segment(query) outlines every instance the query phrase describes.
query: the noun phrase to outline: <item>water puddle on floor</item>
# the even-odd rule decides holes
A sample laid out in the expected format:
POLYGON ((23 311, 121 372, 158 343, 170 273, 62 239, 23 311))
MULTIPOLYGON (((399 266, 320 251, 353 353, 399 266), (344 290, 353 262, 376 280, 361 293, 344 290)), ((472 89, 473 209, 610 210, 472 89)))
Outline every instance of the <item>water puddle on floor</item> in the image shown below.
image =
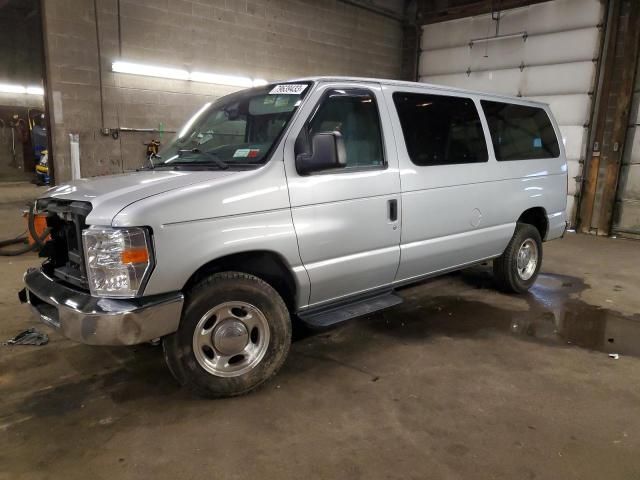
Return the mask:
MULTIPOLYGON (((572 298, 570 294, 576 291, 572 280, 567 277, 541 275, 531 291, 530 303, 535 311, 535 302, 552 314, 548 316, 554 327, 554 333, 567 343, 594 350, 625 355, 640 356, 640 315, 626 316, 615 311, 588 304, 581 300, 572 298)), ((511 329, 519 333, 526 333, 533 327, 525 322, 519 323, 515 320, 511 329)))
POLYGON ((464 271, 451 278, 455 285, 450 290, 461 291, 460 295, 440 295, 445 288, 425 289, 415 288, 402 295, 405 299, 405 303, 381 314, 381 321, 374 320, 373 328, 382 329, 405 340, 415 337, 441 334, 452 336, 471 336, 497 331, 528 339, 551 344, 574 345, 587 349, 623 355, 640 356, 640 315, 626 316, 613 310, 590 305, 574 296, 588 287, 578 279, 566 276, 546 274, 541 275, 529 294, 518 296, 505 296, 495 293, 490 272, 485 269, 464 271), (522 308, 509 307, 509 302, 523 301, 527 304, 522 308))

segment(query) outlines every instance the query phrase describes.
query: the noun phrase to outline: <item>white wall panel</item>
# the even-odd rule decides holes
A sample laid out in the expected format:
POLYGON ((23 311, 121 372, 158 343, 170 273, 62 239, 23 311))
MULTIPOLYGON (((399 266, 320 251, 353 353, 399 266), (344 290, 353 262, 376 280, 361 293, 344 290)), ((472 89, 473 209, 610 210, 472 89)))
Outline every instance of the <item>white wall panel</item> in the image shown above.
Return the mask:
POLYGON ((464 73, 448 75, 425 76, 420 78, 420 81, 424 82, 482 91, 485 92, 506 94, 509 95, 517 95, 520 81, 520 73, 519 69, 510 69, 508 70, 502 70, 479 72, 473 72, 469 75, 464 73))
POLYGON ((529 22, 528 27, 532 33, 538 33, 577 29, 580 28, 597 26, 602 23, 603 13, 603 3, 599 0, 557 0, 529 6, 527 9, 529 13, 529 22))
POLYGON ((547 34, 530 36, 524 44, 524 63, 527 65, 536 65, 562 63, 581 61, 591 61, 598 56, 599 42, 600 34, 597 28, 591 27, 577 30, 564 31, 547 34))
POLYGON ((560 128, 563 142, 565 146, 566 155, 568 159, 579 159, 584 157, 588 133, 588 129, 582 126, 566 126, 560 126, 560 128))
POLYGON ((594 62, 589 61, 587 62, 580 62, 550 65, 527 68, 522 71, 522 80, 520 88, 520 93, 524 96, 559 95, 582 93, 588 93, 592 89, 595 76, 594 62))
POLYGON ((520 68, 523 61, 523 54, 526 43, 522 38, 517 37, 515 38, 508 38, 498 42, 474 44, 473 48, 466 47, 470 52, 470 59, 469 66, 473 71, 482 70, 490 70, 512 68, 520 68))
POLYGON ((433 50, 423 50, 420 55, 419 65, 422 67, 428 65, 428 69, 424 69, 431 75, 452 74, 465 72, 466 68, 460 71, 461 66, 468 65, 471 60, 471 50, 468 46, 433 50))
MULTIPOLYGON (((604 6, 600 0, 554 0, 501 13, 499 32, 502 36, 527 31, 526 41, 519 37, 488 42, 475 42, 471 49, 468 44, 473 40, 495 34, 495 23, 489 14, 423 26, 419 67, 420 81, 488 92, 532 98, 549 104, 560 127, 569 161, 569 176, 574 177, 581 175, 581 162, 585 155, 588 130, 583 126, 589 123, 591 104, 590 92, 594 90, 596 64, 593 60, 599 56, 601 30, 597 27, 603 23, 604 6)), ((571 219, 574 211, 574 194, 579 186, 570 179, 568 210, 571 219)), ((640 151, 634 147, 629 150, 640 151)))
POLYGON ((489 16, 485 18, 477 17, 469 17, 461 19, 445 22, 430 24, 422 27, 423 33, 421 39, 421 50, 426 50, 448 48, 460 46, 468 46, 470 39, 487 35, 487 27, 492 23, 489 16), (483 29, 481 24, 485 24, 483 29))
POLYGON ((438 75, 425 74, 421 76, 420 81, 431 83, 453 86, 486 92, 528 97, 541 96, 585 94, 588 99, 587 94, 593 86, 595 71, 593 62, 576 62, 576 63, 552 65, 526 68, 522 71, 518 68, 512 69, 503 69, 465 73, 438 75))
POLYGON ((424 69, 421 74, 435 75, 440 74, 463 73, 469 68, 473 71, 518 68, 522 65, 526 67, 573 62, 590 61, 597 57, 599 45, 599 32, 595 27, 567 32, 562 32, 528 37, 526 41, 519 37, 506 39, 496 42, 475 44, 471 49, 468 44, 450 48, 428 49, 422 50, 420 64, 424 69))
POLYGON ((577 125, 582 126, 588 124, 590 115, 591 97, 587 94, 574 94, 571 95, 529 96, 530 99, 549 104, 559 125, 577 125))

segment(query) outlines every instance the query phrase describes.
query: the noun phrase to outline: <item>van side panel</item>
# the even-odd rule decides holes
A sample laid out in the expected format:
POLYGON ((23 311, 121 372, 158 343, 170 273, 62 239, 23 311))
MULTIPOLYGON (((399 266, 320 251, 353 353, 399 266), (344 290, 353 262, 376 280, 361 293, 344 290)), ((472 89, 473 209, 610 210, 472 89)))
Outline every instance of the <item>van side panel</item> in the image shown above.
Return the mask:
MULTIPOLYGON (((558 135, 561 152, 560 158, 550 159, 496 162, 486 121, 479 102, 482 96, 417 87, 385 86, 385 95, 398 148, 402 194, 402 221, 401 262, 395 281, 399 283, 501 255, 514 232, 516 221, 525 210, 534 207, 544 207, 549 219, 549 239, 561 235, 564 228, 564 211, 566 204, 566 163, 562 143, 558 135), (489 160, 485 163, 475 163, 429 166, 416 166, 409 157, 397 112, 394 107, 392 95, 395 91, 459 96, 473 99, 478 109, 486 138, 489 160)), ((557 126, 553 124, 558 136, 557 126)))

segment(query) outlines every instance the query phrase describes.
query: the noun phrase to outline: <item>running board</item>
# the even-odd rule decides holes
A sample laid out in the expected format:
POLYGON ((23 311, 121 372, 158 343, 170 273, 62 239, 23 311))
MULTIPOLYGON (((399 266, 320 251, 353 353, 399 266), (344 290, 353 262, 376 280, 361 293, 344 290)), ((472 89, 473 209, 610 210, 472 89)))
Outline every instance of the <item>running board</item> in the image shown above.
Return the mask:
POLYGON ((403 303, 403 299, 392 292, 386 293, 354 301, 349 303, 308 312, 302 312, 298 315, 302 321, 313 327, 327 327, 357 317, 365 315, 403 303))

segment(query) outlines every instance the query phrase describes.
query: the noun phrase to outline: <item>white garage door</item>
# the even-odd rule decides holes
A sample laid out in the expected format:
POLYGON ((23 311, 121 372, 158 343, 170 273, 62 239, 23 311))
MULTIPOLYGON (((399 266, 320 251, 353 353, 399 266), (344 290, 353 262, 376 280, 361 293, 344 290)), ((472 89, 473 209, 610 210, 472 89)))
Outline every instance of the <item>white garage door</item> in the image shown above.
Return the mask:
POLYGON ((474 42, 470 46, 472 40, 495 35, 496 23, 489 14, 423 26, 419 69, 420 81, 530 98, 549 103, 561 130, 567 153, 570 179, 567 210, 569 218, 575 219, 575 197, 586 152, 592 93, 595 89, 596 71, 604 9, 599 0, 555 0, 543 3, 500 12, 499 35, 525 33, 527 34, 485 42, 474 42))

